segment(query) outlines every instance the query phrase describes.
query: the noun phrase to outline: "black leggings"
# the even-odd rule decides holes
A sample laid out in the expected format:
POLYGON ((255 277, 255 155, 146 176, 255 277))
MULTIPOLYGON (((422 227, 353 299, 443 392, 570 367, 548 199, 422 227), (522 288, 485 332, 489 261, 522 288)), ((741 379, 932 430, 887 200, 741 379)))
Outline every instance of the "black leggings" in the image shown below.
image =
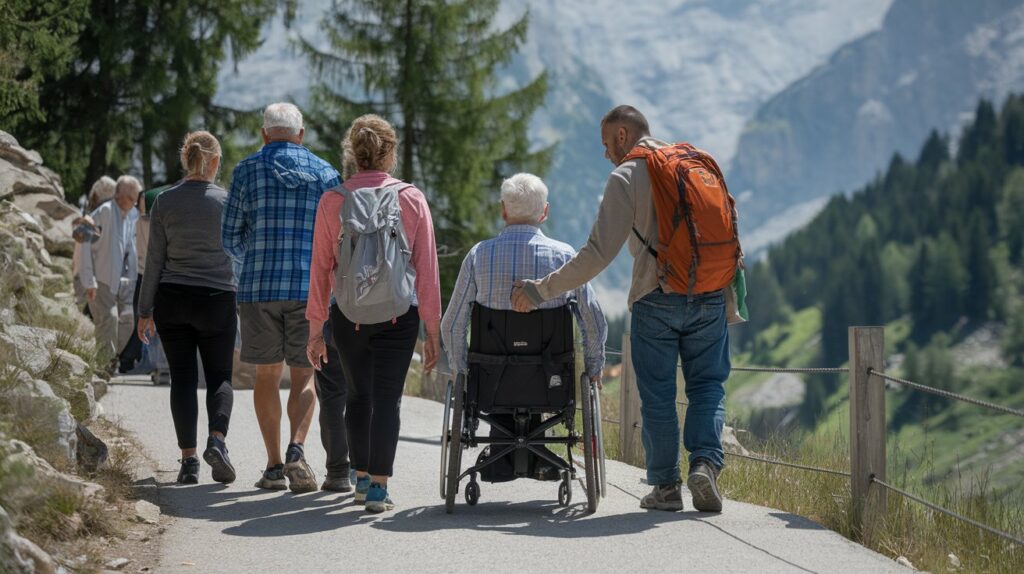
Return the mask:
POLYGON ((197 349, 201 358, 207 387, 206 402, 210 432, 216 431, 227 434, 233 403, 233 395, 231 385, 234 347, 237 321, 235 293, 211 288, 173 284, 160 284, 154 300, 154 320, 168 361, 171 378, 170 402, 179 448, 184 449, 196 448, 197 440, 198 402, 197 398, 198 380, 197 349))
POLYGON ((351 460, 354 469, 376 475, 392 476, 400 428, 400 406, 406 378, 419 330, 418 309, 414 307, 394 322, 357 326, 348 320, 336 306, 331 307, 331 321, 344 375, 349 387, 346 416, 351 460))

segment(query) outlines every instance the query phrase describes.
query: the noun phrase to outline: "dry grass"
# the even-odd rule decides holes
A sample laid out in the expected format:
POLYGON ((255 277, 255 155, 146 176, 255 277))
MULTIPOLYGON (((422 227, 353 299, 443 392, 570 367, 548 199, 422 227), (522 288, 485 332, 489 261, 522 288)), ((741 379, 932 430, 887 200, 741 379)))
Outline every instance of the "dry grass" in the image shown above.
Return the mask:
MULTIPOLYGON (((886 514, 867 541, 855 527, 852 520, 849 482, 847 478, 751 461, 732 457, 721 477, 721 488, 728 498, 769 506, 803 516, 893 558, 905 555, 918 569, 936 572, 951 571, 947 557, 951 552, 959 558, 964 572, 1018 573, 1024 571, 1024 548, 982 531, 973 526, 936 512, 896 494, 889 494, 886 514)), ((1024 536, 1024 507, 1019 500, 1000 498, 982 482, 953 487, 942 485, 927 487, 920 484, 908 484, 908 477, 890 477, 891 482, 926 499, 998 529, 1024 536)), ((757 448, 762 454, 774 458, 831 469, 849 470, 848 448, 843 436, 827 439, 811 438, 799 441, 800 447, 785 446, 795 441, 772 441, 757 448)), ((893 467, 899 467, 900 452, 890 454, 893 467)))

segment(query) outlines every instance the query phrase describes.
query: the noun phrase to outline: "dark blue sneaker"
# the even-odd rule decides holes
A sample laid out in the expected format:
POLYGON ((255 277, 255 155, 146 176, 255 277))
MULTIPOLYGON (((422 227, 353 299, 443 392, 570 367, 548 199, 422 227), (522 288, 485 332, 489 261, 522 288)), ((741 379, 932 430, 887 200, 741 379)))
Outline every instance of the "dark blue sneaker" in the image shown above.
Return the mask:
POLYGON ((354 501, 358 503, 365 503, 371 483, 370 475, 367 474, 362 477, 357 477, 355 484, 355 490, 354 501))
POLYGON ((390 498, 386 487, 377 483, 372 483, 370 486, 366 495, 365 507, 368 512, 378 513, 394 509, 394 504, 390 498))
POLYGON ((208 438, 207 447, 203 454, 203 459, 210 465, 212 472, 212 480, 225 484, 234 482, 236 478, 236 472, 229 458, 225 442, 216 437, 212 436, 208 438))
POLYGON ((284 464, 278 464, 264 470, 259 480, 255 483, 254 487, 271 490, 286 490, 287 486, 284 474, 284 464))

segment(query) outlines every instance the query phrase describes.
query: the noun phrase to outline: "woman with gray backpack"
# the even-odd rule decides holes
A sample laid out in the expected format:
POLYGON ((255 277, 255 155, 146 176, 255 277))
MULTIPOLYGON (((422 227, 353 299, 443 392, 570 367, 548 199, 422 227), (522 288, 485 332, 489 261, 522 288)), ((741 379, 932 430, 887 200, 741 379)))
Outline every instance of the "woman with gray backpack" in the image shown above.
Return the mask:
POLYGON ((328 360, 322 327, 329 317, 345 378, 350 384, 346 415, 351 461, 357 473, 355 500, 374 513, 394 508, 388 489, 399 436, 401 399, 421 320, 425 325, 424 368, 429 373, 436 364, 440 350, 441 305, 437 255, 432 220, 427 200, 420 190, 389 175, 397 163, 397 139, 393 126, 377 115, 365 115, 355 120, 342 141, 344 166, 355 166, 357 172, 321 198, 316 215, 306 317, 309 321, 308 358, 317 370, 328 360))

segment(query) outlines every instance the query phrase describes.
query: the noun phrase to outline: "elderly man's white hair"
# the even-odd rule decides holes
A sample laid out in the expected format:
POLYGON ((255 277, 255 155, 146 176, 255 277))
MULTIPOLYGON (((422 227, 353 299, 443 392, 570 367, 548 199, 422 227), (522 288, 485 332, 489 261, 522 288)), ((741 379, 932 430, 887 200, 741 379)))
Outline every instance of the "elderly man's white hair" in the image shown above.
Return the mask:
POLYGON ((303 118, 301 112, 298 107, 293 104, 284 102, 269 104, 264 111, 264 119, 263 128, 268 131, 274 130, 286 133, 289 135, 297 135, 303 127, 303 118))
POLYGON ((548 188, 538 176, 528 173, 518 173, 503 181, 501 188, 501 197, 507 216, 510 221, 535 223, 540 221, 544 214, 547 203, 548 188))
POLYGON ((127 194, 131 194, 136 197, 142 190, 142 184, 136 177, 129 175, 121 175, 116 182, 115 195, 120 196, 127 194))

